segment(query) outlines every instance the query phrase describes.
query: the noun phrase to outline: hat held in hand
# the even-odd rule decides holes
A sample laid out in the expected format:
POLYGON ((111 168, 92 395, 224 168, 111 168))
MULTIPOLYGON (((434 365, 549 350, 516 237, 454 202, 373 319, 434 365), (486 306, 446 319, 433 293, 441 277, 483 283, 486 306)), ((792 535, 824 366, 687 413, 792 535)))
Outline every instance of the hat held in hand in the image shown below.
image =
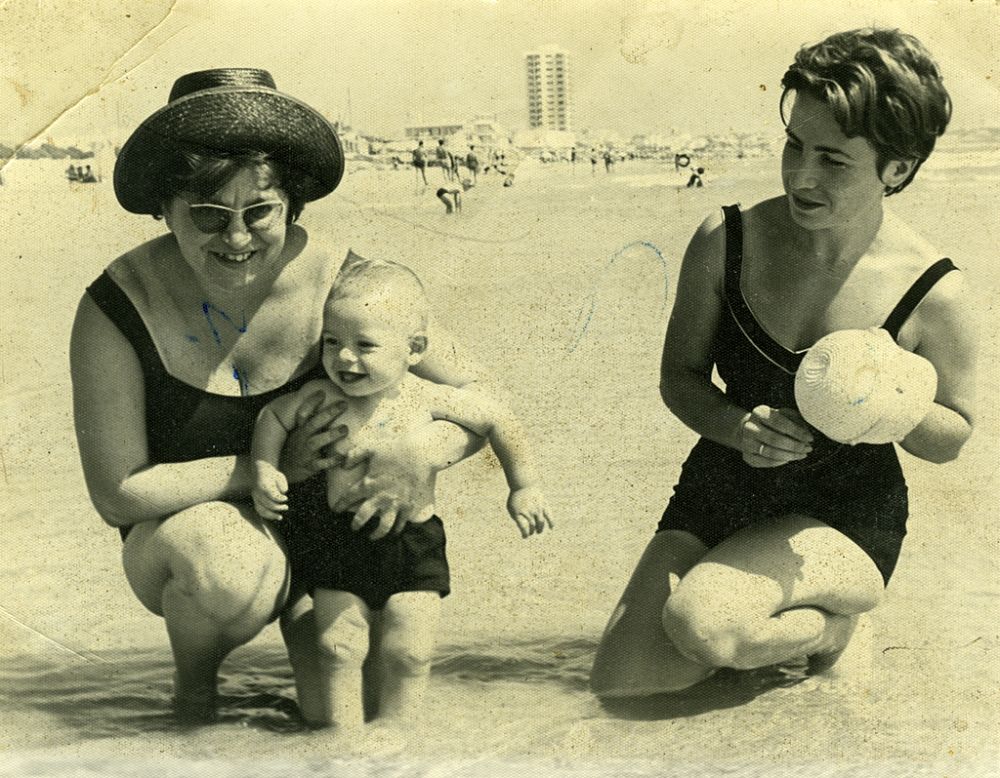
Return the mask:
POLYGON ((794 392, 799 411, 807 423, 829 438, 842 443, 887 443, 901 440, 920 423, 932 406, 937 388, 937 373, 929 361, 898 346, 886 330, 879 328, 865 330, 842 330, 831 333, 817 341, 804 356, 795 376, 794 392))
POLYGON ((267 71, 253 68, 224 68, 188 73, 174 83, 167 104, 143 121, 122 147, 115 164, 114 185, 116 197, 125 209, 133 213, 154 214, 159 212, 157 178, 165 155, 179 151, 221 157, 248 151, 263 152, 285 164, 304 184, 305 201, 312 201, 331 193, 339 183, 344 171, 344 156, 340 141, 333 127, 319 112, 302 102, 277 90, 273 78, 267 71))

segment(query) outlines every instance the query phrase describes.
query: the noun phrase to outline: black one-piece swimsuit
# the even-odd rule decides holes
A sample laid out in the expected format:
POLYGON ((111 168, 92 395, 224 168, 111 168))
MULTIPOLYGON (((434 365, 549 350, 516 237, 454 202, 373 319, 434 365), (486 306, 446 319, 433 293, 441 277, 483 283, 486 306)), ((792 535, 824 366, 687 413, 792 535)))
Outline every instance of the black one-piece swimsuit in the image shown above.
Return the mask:
MULTIPOLYGON (((812 516, 843 533, 870 555, 887 584, 902 548, 908 512, 907 487, 893 444, 840 444, 814 431, 813 451, 805 458, 774 468, 754 468, 743 461, 741 452, 703 438, 691 450, 657 530, 676 529, 691 532, 710 548, 752 522, 791 513, 812 516)), ((725 282, 725 309, 713 347, 713 360, 726 386, 725 393, 737 406, 748 409, 764 404, 770 407, 795 407, 793 376, 806 351, 790 351, 773 340, 756 321, 740 289, 743 234, 740 210, 736 205, 724 207, 726 235, 725 282)), ((947 257, 929 266, 902 298, 882 326, 896 340, 900 328, 932 286, 955 267, 947 257)))

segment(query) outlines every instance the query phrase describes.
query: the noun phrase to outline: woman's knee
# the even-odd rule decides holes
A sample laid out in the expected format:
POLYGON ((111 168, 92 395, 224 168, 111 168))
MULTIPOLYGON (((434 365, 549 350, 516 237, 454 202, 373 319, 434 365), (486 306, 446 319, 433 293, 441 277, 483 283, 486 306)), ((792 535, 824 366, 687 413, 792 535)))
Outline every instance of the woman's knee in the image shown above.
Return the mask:
POLYGON ((664 606, 662 616, 662 624, 667 637, 679 653, 688 660, 707 667, 734 667, 740 652, 740 646, 746 640, 741 622, 724 614, 724 610, 713 606, 710 600, 697 601, 693 598, 682 596, 679 591, 670 596, 664 606))
POLYGON ((214 502, 194 506, 161 522, 153 533, 135 540, 142 546, 132 553, 126 548, 126 573, 141 601, 149 607, 159 605, 168 586, 172 593, 193 601, 200 611, 222 623, 236 620, 249 611, 262 611, 262 617, 269 617, 287 583, 287 563, 280 547, 259 522, 251 521, 236 507, 227 503, 214 502))

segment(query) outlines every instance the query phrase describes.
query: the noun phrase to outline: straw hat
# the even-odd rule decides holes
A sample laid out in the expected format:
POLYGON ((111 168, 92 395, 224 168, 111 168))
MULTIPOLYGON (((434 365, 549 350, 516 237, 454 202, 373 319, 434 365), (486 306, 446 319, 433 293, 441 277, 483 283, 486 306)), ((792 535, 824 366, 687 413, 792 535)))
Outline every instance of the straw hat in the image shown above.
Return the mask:
POLYGON ((226 68, 189 73, 176 80, 170 94, 168 104, 143 121, 120 150, 114 170, 114 189, 120 204, 131 213, 155 214, 160 207, 157 183, 161 176, 160 165, 165 151, 178 150, 221 156, 244 150, 262 151, 285 163, 305 180, 305 201, 311 201, 324 196, 336 188, 343 174, 344 158, 340 142, 332 126, 322 115, 301 101, 277 91, 273 77, 265 70, 246 68, 226 68))
POLYGON ((873 328, 868 330, 841 330, 826 335, 810 348, 804 357, 795 376, 794 391, 797 406, 805 421, 829 438, 842 443, 886 443, 902 440, 923 418, 933 405, 938 379, 934 366, 924 358, 900 348, 885 329, 873 328))

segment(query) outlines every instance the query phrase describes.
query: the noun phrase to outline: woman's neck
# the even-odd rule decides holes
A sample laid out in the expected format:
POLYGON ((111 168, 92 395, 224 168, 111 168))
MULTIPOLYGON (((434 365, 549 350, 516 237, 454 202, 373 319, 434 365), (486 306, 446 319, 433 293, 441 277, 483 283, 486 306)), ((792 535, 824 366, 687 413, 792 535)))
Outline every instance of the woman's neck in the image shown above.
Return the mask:
POLYGON ((813 261, 817 267, 831 273, 849 272, 863 255, 868 252, 880 232, 884 219, 884 212, 881 206, 864 213, 847 226, 815 230, 800 230, 798 239, 802 245, 802 255, 813 261))

